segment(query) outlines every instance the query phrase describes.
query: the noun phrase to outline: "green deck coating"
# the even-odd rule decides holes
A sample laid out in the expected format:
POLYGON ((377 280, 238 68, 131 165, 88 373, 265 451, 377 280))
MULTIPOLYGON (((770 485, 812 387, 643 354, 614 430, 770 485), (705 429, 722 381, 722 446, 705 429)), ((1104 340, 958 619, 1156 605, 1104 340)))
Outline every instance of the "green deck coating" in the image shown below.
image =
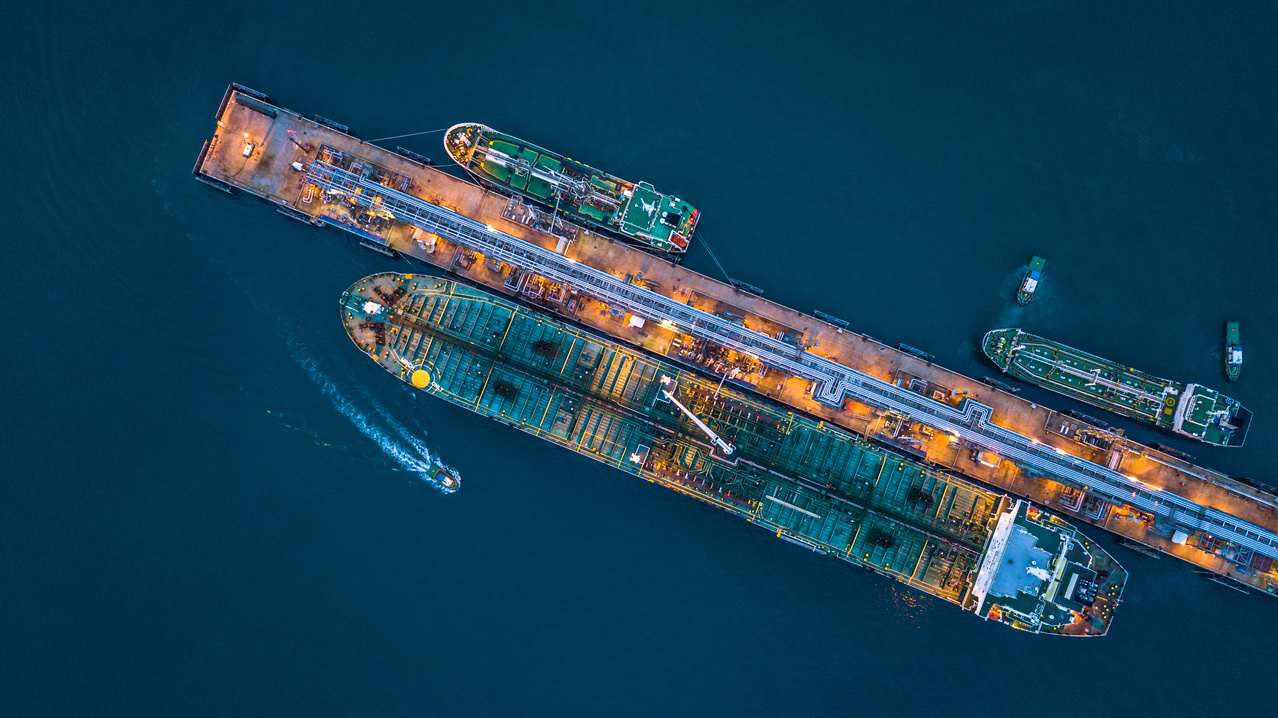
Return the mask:
POLYGON ((647 182, 632 183, 479 124, 462 124, 450 128, 445 137, 445 148, 454 161, 480 179, 511 191, 551 209, 558 209, 592 226, 610 231, 663 252, 681 253, 686 251, 700 213, 686 201, 659 192, 647 182))
POLYGON ((1226 374, 1230 381, 1237 381, 1241 374, 1242 362, 1242 347, 1238 322, 1229 321, 1226 326, 1225 353, 1224 351, 1226 374))
MULTIPOLYGON (((368 277, 352 287, 344 298, 343 320, 355 343, 404 381, 417 369, 426 369, 433 379, 426 392, 637 476, 723 508, 790 541, 876 571, 971 611, 977 607, 971 590, 999 516, 1024 504, 1002 494, 903 458, 849 434, 727 386, 717 391, 715 381, 478 290, 429 276, 384 274, 368 277), (661 394, 663 376, 672 380, 674 396, 737 448, 729 460, 713 454, 703 434, 661 394), (384 346, 368 327, 381 322, 384 346)), ((1097 635, 1105 632, 1115 600, 1102 598, 1085 618, 1036 594, 986 600, 980 613, 1028 630, 1075 635, 1097 635), (1027 602, 1042 606, 1027 613, 1027 602)), ((1082 561, 1106 570, 1114 599, 1126 576, 1107 554, 1094 547, 1082 561)))
POLYGON ((1004 371, 1020 379, 1092 405, 1208 443, 1224 446, 1241 446, 1252 414, 1236 401, 1204 386, 1162 379, 1050 340, 1015 329, 999 329, 988 333, 981 344, 985 354, 1004 371))

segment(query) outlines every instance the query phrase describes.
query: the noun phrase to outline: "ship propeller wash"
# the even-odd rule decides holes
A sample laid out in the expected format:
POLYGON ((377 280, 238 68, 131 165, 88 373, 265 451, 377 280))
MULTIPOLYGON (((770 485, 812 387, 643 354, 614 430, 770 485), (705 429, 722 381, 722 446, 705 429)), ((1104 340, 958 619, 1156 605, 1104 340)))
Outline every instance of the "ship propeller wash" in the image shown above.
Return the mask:
POLYGON ((626 181, 566 157, 476 123, 454 125, 445 135, 444 146, 450 157, 482 183, 522 196, 551 210, 568 214, 573 220, 614 233, 626 239, 664 253, 681 254, 686 252, 699 218, 699 212, 684 200, 657 192, 651 184, 626 181))
POLYGON ((1127 575, 1114 559, 1064 520, 1029 503, 891 453, 854 436, 688 370, 480 290, 426 275, 384 273, 365 277, 347 290, 342 301, 342 321, 355 344, 394 376, 424 392, 659 485, 733 513, 798 546, 864 567, 979 615, 1022 630, 1052 635, 1097 636, 1107 632, 1127 575))
POLYGON ((1013 328, 990 331, 985 336, 981 346, 986 356, 1004 371, 1022 380, 1089 404, 1210 444, 1234 447, 1243 445, 1252 414, 1237 401, 1199 384, 1186 384, 1156 377, 1059 343, 1013 328))

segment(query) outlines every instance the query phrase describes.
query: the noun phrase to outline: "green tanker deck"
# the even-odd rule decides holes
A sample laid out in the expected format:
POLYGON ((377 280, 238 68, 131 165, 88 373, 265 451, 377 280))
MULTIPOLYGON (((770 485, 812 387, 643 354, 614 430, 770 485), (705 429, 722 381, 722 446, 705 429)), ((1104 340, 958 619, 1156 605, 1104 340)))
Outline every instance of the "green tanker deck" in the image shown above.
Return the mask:
POLYGON ((1104 409, 1210 444, 1222 446, 1242 446, 1253 415, 1238 402, 1204 386, 1162 379, 1053 341, 1013 328, 990 331, 984 338, 982 348, 987 357, 1004 371, 1022 380, 1104 409))
POLYGON ((359 281, 342 297, 343 322, 353 341, 388 371, 421 390, 654 483, 721 508, 769 530, 784 540, 870 569, 980 615, 1024 630, 1061 635, 1094 636, 1106 633, 1127 574, 1111 557, 1063 520, 1032 505, 903 458, 821 422, 791 412, 700 375, 467 286, 424 275, 378 274, 359 281), (705 437, 707 430, 733 443, 727 453, 705 437))
POLYGON ((684 200, 658 192, 651 184, 629 182, 579 162, 477 123, 464 123, 449 128, 443 142, 449 156, 481 182, 529 199, 553 211, 562 211, 577 221, 615 233, 624 238, 666 253, 680 254, 686 252, 700 213, 684 200))

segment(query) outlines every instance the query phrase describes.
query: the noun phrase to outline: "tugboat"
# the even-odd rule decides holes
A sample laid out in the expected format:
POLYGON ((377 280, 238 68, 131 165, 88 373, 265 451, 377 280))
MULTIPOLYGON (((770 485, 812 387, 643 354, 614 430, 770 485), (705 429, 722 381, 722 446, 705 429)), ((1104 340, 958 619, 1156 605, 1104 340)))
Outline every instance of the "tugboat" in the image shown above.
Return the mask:
POLYGON ((1229 321, 1226 327, 1225 354, 1225 367, 1227 376, 1230 381, 1237 381, 1240 375, 1243 361, 1242 348, 1240 339, 1238 322, 1229 321))
POLYGON ((460 481, 456 470, 432 457, 431 465, 425 473, 426 479, 435 483, 446 493, 451 493, 456 491, 460 486, 460 481))
POLYGON ((1029 304, 1033 297, 1036 290, 1046 263, 1044 259, 1036 255, 1033 256, 1017 293, 1017 301, 1019 305, 1024 306, 1029 304))

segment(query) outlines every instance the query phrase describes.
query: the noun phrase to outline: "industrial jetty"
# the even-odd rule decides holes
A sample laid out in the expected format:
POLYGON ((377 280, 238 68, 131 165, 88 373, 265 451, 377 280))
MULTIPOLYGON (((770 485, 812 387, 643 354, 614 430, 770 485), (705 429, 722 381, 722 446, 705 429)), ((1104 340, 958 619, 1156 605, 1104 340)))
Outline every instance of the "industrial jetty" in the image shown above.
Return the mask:
POLYGON ((479 124, 466 123, 453 126, 445 135, 444 146, 450 157, 482 183, 519 195, 555 212, 564 212, 577 221, 612 232, 662 252, 680 254, 686 251, 699 218, 699 211, 679 198, 659 193, 648 183, 626 181, 579 162, 479 124))
POLYGON ((420 390, 642 478, 726 510, 803 547, 865 567, 980 615, 1026 631, 1078 636, 1104 635, 1120 597, 1127 574, 1110 556, 1060 518, 1026 502, 898 456, 863 439, 692 371, 486 292, 432 276, 383 273, 361 279, 342 297, 342 320, 353 342, 392 374, 420 390))
POLYGON ((1235 447, 1243 445, 1252 416, 1239 402, 1203 385, 1182 383, 1156 377, 1115 362, 1018 329, 1001 329, 987 332, 981 346, 987 357, 1004 371, 1017 378, 1080 401, 1213 445, 1235 447))
POLYGON ((340 227, 376 251, 412 258, 664 358, 864 438, 891 445, 923 461, 1112 532, 1134 544, 1181 558, 1240 588, 1278 593, 1278 496, 1266 488, 1240 481, 1026 400, 849 330, 849 323, 826 314, 804 314, 716 281, 573 223, 552 221, 520 202, 428 166, 425 157, 403 149, 391 151, 357 139, 349 128, 327 120, 312 120, 273 104, 265 94, 232 84, 218 106, 216 131, 200 150, 193 171, 197 179, 229 192, 243 191, 265 200, 286 216, 314 225, 340 227))

